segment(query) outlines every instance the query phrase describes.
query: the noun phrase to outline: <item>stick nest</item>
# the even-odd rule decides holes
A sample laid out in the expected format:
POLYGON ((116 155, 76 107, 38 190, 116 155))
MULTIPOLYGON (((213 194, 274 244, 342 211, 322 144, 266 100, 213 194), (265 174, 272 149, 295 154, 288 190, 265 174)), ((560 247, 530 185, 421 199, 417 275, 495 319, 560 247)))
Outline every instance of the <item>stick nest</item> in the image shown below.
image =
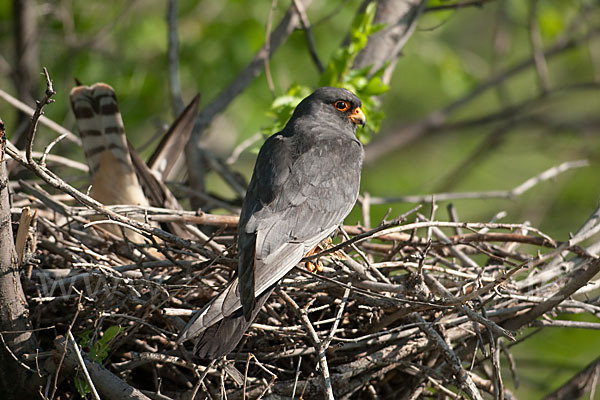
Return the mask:
MULTIPOLYGON (((156 229, 137 229, 150 239, 143 245, 132 243, 104 229, 102 224, 88 225, 96 211, 68 204, 68 197, 59 192, 51 195, 39 186, 21 180, 13 198, 13 219, 17 221, 27 208, 37 211, 22 258, 26 271, 25 290, 33 322, 46 357, 55 359, 65 351, 59 339, 71 332, 85 354, 124 381, 152 398, 184 398, 196 390, 200 398, 218 398, 224 390, 228 399, 265 397, 272 398, 322 398, 329 389, 338 398, 368 398, 375 393, 384 398, 414 398, 438 393, 451 397, 482 398, 482 393, 511 395, 503 384, 499 356, 506 355, 505 365, 513 367, 510 346, 531 336, 516 334, 524 327, 569 326, 577 323, 557 318, 565 314, 592 313, 599 317, 598 281, 591 281, 600 268, 595 252, 597 244, 587 248, 579 245, 599 229, 589 222, 568 241, 560 242, 525 224, 470 223, 431 221, 416 210, 371 230, 356 226, 345 226, 334 247, 326 244, 318 259, 324 271, 310 274, 301 264, 283 279, 234 353, 222 360, 200 360, 191 353, 192 343, 179 348, 174 341, 193 311, 199 309, 229 283, 237 264, 234 217, 209 215, 153 208, 111 207, 112 212, 140 221, 168 221, 190 226, 198 236, 193 240, 170 241, 156 238, 156 229)), ((58 373, 59 390, 73 391, 74 379, 58 373)))

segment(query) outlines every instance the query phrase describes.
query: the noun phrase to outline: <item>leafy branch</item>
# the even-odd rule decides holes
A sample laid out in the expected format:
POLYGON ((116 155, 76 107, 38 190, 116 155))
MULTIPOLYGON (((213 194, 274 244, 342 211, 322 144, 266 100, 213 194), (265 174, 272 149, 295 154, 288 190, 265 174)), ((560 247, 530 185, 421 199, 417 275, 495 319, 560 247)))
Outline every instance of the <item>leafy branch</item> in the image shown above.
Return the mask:
MULTIPOLYGON (((371 2, 362 13, 357 14, 351 25, 349 41, 347 45, 337 50, 332 56, 319 80, 319 86, 332 86, 345 88, 355 93, 363 102, 362 108, 367 118, 367 125, 356 134, 362 143, 368 143, 371 139, 372 135, 378 131, 384 117, 378 97, 390 88, 381 80, 387 64, 371 73, 372 66, 356 69, 351 69, 354 61, 359 53, 367 44, 369 36, 383 29, 384 24, 374 24, 375 10, 375 2, 371 2)), ((268 113, 273 120, 272 124, 261 129, 264 136, 269 136, 281 130, 300 101, 313 91, 310 87, 293 83, 284 95, 275 98, 268 113)))

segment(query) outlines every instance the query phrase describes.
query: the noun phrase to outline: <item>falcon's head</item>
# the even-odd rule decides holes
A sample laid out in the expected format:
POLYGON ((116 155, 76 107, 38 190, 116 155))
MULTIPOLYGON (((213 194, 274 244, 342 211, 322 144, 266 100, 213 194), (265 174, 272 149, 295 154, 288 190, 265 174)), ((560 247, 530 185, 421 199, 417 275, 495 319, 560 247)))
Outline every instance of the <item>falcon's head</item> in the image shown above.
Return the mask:
POLYGON ((364 114, 361 109, 362 102, 355 94, 345 89, 333 87, 321 87, 314 92, 309 96, 302 100, 295 110, 291 120, 309 116, 322 123, 328 122, 343 127, 349 127, 354 132, 358 124, 365 126, 366 119, 364 114))

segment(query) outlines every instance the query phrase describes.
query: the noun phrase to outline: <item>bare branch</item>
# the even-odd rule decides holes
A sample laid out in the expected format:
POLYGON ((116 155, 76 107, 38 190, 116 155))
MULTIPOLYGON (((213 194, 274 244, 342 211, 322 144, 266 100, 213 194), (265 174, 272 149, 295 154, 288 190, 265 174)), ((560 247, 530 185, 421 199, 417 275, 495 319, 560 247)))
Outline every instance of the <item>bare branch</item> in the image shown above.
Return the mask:
POLYGON ((169 87, 174 115, 181 115, 185 106, 183 100, 179 76, 179 43, 177 31, 177 0, 169 0, 167 4, 167 10, 168 42, 167 51, 168 77, 169 87))
MULTIPOLYGON (((81 139, 76 135, 55 122, 42 115, 39 118, 39 122, 54 131, 62 135, 66 135, 67 139, 81 146, 81 139)), ((33 117, 35 110, 7 93, 4 90, 0 89, 0 98, 1 98, 14 107, 27 114, 33 117)))
POLYGON ((461 199, 485 199, 496 198, 513 199, 520 196, 527 191, 538 184, 552 179, 562 173, 571 169, 587 167, 590 163, 586 160, 575 160, 566 162, 548 169, 524 182, 511 190, 503 191, 477 192, 459 192, 439 193, 423 195, 407 196, 385 198, 377 197, 370 197, 371 204, 408 203, 429 203, 434 199, 437 201, 447 201, 461 199))
POLYGON ((311 25, 303 5, 299 0, 293 0, 293 4, 297 13, 298 13, 306 39, 309 52, 314 63, 317 68, 318 72, 321 73, 324 71, 324 67, 317 53, 312 32, 311 25))
MULTIPOLYGON (((366 46, 358 55, 355 60, 353 68, 359 69, 368 66, 372 66, 371 72, 375 72, 388 64, 382 78, 384 83, 389 83, 394 69, 398 59, 404 46, 414 31, 417 23, 418 18, 426 6, 427 1, 423 0, 379 0, 376 4, 376 11, 374 23, 382 23, 386 25, 384 29, 370 36, 366 46)), ((366 2, 362 4, 364 6, 369 2, 366 2)))
MULTIPOLYGON (((365 163, 370 163, 389 152, 404 146, 425 134, 442 128, 449 116, 484 93, 516 75, 536 65, 534 57, 529 57, 502 71, 498 72, 483 82, 473 90, 441 109, 432 112, 420 121, 405 126, 393 133, 388 134, 377 139, 366 148, 365 163)), ((543 53, 545 58, 549 59, 590 40, 600 34, 600 28, 597 27, 580 36, 572 37, 561 37, 551 46, 546 48, 543 53)))
POLYGON ((465 1, 458 1, 454 3, 435 6, 425 8, 424 12, 432 12, 439 11, 454 10, 462 8, 471 7, 482 7, 488 3, 496 0, 467 0, 465 1))
MULTIPOLYGON (((264 60, 269 57, 286 41, 289 36, 300 24, 300 20, 292 5, 279 24, 270 35, 269 39, 269 52, 265 45, 259 49, 252 60, 229 85, 224 89, 207 105, 200 112, 198 118, 201 133, 207 127, 215 116, 221 112, 241 93, 247 88, 250 84, 262 71, 264 67, 264 60)), ((300 0, 302 5, 306 8, 310 4, 311 0, 300 0)), ((194 137, 190 140, 197 140, 194 137)))
MULTIPOLYGON (((589 364, 581 371, 576 374, 566 383, 549 395, 544 398, 546 400, 556 400, 572 398, 574 399, 583 397, 587 393, 592 393, 596 390, 600 374, 600 358, 597 358, 589 364)), ((595 396, 590 395, 590 399, 595 396)))
POLYGON ((538 0, 530 0, 529 19, 529 35, 532 52, 535 64, 535 69, 537 74, 539 86, 542 93, 546 93, 549 89, 549 84, 548 69, 542 46, 542 41, 537 20, 537 12, 538 0))

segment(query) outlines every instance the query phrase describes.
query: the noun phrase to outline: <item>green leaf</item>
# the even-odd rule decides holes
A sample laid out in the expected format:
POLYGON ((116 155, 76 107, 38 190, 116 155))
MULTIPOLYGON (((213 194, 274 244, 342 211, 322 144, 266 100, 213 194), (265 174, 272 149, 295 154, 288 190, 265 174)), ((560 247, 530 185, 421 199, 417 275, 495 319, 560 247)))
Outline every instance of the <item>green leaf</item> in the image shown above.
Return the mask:
POLYGON ((89 353, 90 357, 95 361, 102 362, 108 355, 110 348, 110 341, 116 337, 119 333, 125 329, 119 326, 111 326, 103 333, 102 337, 93 344, 92 348, 89 353))
POLYGON ((386 27, 386 24, 382 23, 378 23, 370 26, 367 33, 369 36, 382 30, 386 27))
POLYGON ((91 391, 90 387, 88 385, 87 381, 84 379, 79 377, 75 377, 74 380, 75 385, 76 389, 81 397, 82 398, 86 398, 87 396, 91 391))
POLYGON ((79 345, 82 347, 86 347, 90 345, 91 340, 91 336, 94 330, 90 329, 82 332, 78 335, 79 341, 79 345))
POLYGON ((380 77, 372 77, 369 81, 365 88, 362 91, 362 93, 368 96, 374 96, 383 94, 389 90, 389 86, 384 83, 383 82, 380 77))
POLYGON ((124 328, 118 326, 110 326, 104 333, 101 339, 100 338, 100 342, 107 343, 110 341, 126 328, 124 328))
POLYGON ((377 2, 373 1, 368 4, 363 13, 358 14, 352 24, 351 29, 364 32, 370 27, 375 16, 376 8, 376 3, 377 2))

